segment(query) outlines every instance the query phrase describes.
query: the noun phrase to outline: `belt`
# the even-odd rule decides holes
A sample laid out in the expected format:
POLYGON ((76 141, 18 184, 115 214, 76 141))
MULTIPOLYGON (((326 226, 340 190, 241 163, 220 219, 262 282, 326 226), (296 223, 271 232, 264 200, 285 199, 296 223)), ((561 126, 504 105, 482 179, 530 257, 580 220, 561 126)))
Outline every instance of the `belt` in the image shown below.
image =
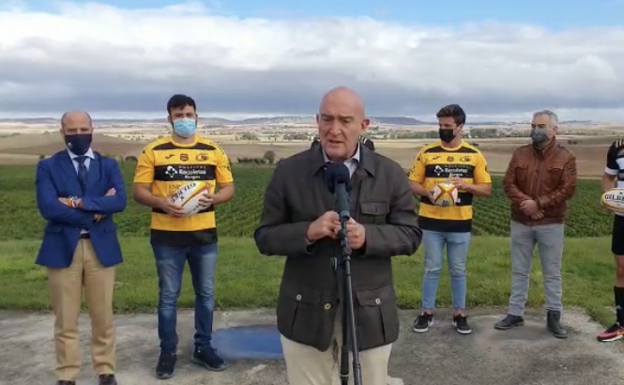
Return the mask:
POLYGON ((90 233, 83 233, 80 235, 80 239, 90 239, 90 233))

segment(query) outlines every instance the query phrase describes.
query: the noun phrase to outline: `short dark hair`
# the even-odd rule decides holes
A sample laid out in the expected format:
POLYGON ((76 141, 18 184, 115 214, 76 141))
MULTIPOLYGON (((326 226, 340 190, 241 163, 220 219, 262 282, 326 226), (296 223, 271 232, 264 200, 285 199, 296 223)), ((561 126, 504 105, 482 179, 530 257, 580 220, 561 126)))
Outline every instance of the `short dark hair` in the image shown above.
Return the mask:
POLYGON ((176 94, 171 97, 167 103, 167 111, 170 115, 172 109, 181 109, 187 106, 191 106, 196 112, 196 104, 193 98, 183 94, 176 94))
POLYGON ((466 115, 464 111, 459 104, 450 104, 443 107, 437 112, 436 117, 439 118, 446 118, 451 117, 454 121, 457 126, 465 124, 466 120, 466 115))

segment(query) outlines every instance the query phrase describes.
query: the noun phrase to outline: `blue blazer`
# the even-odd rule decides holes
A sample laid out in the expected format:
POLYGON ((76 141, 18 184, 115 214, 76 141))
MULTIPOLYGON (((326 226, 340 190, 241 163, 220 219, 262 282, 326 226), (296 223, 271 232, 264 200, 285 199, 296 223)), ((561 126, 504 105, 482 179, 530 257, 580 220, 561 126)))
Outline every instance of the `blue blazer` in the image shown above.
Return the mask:
POLYGON ((111 215, 125 209, 127 201, 124 182, 117 161, 94 152, 94 158, 90 162, 86 187, 83 194, 76 170, 68 152, 64 150, 57 153, 50 158, 39 161, 36 173, 36 198, 39 211, 47 221, 41 246, 35 264, 52 268, 66 268, 71 265, 74 253, 80 238, 81 228, 90 231, 92 245, 101 264, 105 267, 117 265, 123 261, 121 249, 117 236, 117 227, 111 215), (83 205, 81 209, 69 207, 58 201, 59 196, 65 198, 75 196, 82 199, 83 205), (114 196, 104 196, 111 187, 117 191, 114 196), (94 219, 95 214, 107 215, 96 223, 94 219))

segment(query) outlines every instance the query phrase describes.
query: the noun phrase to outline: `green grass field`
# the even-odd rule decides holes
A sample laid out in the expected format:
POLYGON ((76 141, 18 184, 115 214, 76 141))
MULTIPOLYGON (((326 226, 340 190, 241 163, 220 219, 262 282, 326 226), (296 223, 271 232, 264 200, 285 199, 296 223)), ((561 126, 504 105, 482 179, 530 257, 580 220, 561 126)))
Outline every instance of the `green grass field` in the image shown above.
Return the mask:
MULTIPOLYGON (((222 309, 264 307, 274 307, 284 259, 259 255, 250 237, 258 222, 265 187, 272 169, 235 167, 236 197, 231 203, 217 208, 217 221, 221 236, 216 288, 216 306, 222 309)), ((35 168, 31 166, 0 167, 1 211, 0 228, 0 309, 44 310, 49 308, 45 271, 34 264, 44 223, 37 210, 34 189, 35 168)), ((563 267, 565 305, 586 308, 592 316, 603 322, 612 322, 612 288, 614 269, 610 250, 611 217, 599 208, 600 187, 597 181, 580 180, 576 196, 571 203, 571 212, 568 224, 563 267)), ((500 177, 494 177, 494 196, 476 200, 474 236, 468 259, 468 303, 470 307, 504 307, 508 301, 510 278, 508 226, 509 217, 507 200, 502 193, 500 177)), ((119 268, 115 307, 118 312, 153 311, 157 303, 157 283, 152 254, 146 237, 149 231, 149 210, 136 204, 129 198, 127 211, 115 216, 119 229, 125 261, 119 268)), ((395 279, 401 308, 419 307, 423 267, 421 250, 415 255, 394 258, 395 279)), ((537 308, 543 304, 542 279, 539 262, 536 258, 531 279, 531 291, 528 306, 537 308)), ((449 306, 451 302, 448 277, 446 271, 442 276, 438 294, 439 306, 449 306)), ((180 307, 191 307, 194 301, 188 271, 180 301, 180 307)), ((130 193, 134 164, 124 163, 122 169, 130 193)))
MULTIPOLYGON (((216 306, 221 309, 271 307, 275 305, 283 264, 283 258, 262 256, 257 252, 254 242, 248 238, 228 238, 220 240, 215 293, 216 306)), ((587 309, 591 315, 604 322, 612 322, 612 291, 613 263, 609 248, 609 242, 607 238, 566 239, 563 269, 564 283, 564 302, 566 306, 575 306, 587 309)), ((33 240, 0 242, 0 308, 43 310, 48 308, 45 270, 35 265, 33 261, 40 243, 33 240)), ((474 238, 468 257, 468 306, 473 307, 493 307, 506 306, 509 294, 510 274, 509 239, 500 237, 483 236, 474 238)), ((115 307, 118 312, 151 311, 156 307, 158 287, 152 253, 146 238, 122 238, 125 261, 118 269, 115 307)), ((414 308, 419 306, 423 265, 422 250, 413 256, 395 257, 393 270, 401 308, 414 308)), ((544 300, 540 263, 536 258, 533 268, 528 306, 533 307, 542 306, 544 300)), ((442 276, 438 292, 439 306, 449 306, 451 302, 448 274, 445 270, 442 276)), ((187 269, 179 305, 190 308, 194 305, 190 276, 187 269)))

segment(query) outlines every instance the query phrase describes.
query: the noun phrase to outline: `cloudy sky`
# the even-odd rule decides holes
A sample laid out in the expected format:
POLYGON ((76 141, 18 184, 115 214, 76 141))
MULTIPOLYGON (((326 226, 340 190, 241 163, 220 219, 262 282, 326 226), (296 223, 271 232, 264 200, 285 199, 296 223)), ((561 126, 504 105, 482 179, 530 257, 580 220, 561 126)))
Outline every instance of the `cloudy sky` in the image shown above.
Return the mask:
POLYGON ((167 98, 174 93, 186 93, 196 98, 200 115, 232 118, 281 114, 314 115, 323 92, 340 85, 352 87, 363 95, 369 115, 401 115, 433 120, 435 112, 444 104, 461 103, 473 119, 526 119, 534 109, 550 108, 559 113, 562 120, 587 119, 624 122, 624 0, 548 0, 548 7, 535 0, 508 2, 481 0, 467 1, 449 0, 440 5, 433 1, 367 0, 307 0, 255 0, 209 1, 141 0, 86 2, 0 0, 0 113, 1 117, 55 116, 69 109, 87 109, 96 117, 163 117, 167 98))

